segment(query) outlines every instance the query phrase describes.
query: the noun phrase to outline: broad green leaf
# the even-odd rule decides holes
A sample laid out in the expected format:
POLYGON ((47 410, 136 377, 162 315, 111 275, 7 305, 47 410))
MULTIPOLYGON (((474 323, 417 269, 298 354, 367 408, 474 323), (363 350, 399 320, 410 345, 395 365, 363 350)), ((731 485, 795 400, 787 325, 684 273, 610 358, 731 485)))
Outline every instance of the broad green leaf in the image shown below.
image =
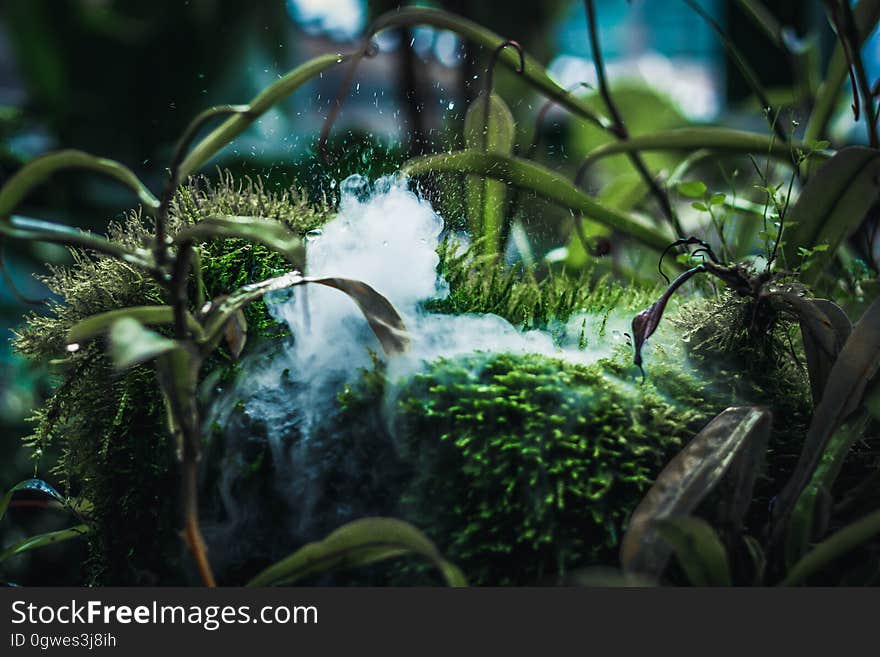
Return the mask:
POLYGON ((294 92, 307 82, 320 75, 326 70, 350 59, 351 55, 329 54, 316 57, 296 68, 261 91, 248 105, 240 108, 247 111, 226 120, 196 145, 182 163, 180 169, 180 175, 183 180, 198 169, 232 140, 246 129, 273 106, 294 92))
POLYGON ((131 317, 123 317, 111 323, 109 331, 109 352, 115 366, 119 369, 124 369, 147 361, 177 348, 178 343, 144 327, 142 323, 131 317))
POLYGON ((178 244, 190 241, 198 242, 221 238, 239 238, 259 243, 281 254, 294 266, 302 267, 304 260, 304 247, 302 239, 281 223, 267 218, 247 216, 212 216, 200 220, 196 223, 182 229, 174 238, 178 244))
POLYGON ((691 513, 699 504, 720 482, 739 454, 748 443, 754 440, 765 441, 770 429, 771 417, 768 411, 755 407, 731 407, 717 416, 662 470, 652 487, 632 514, 628 528, 621 545, 621 562, 625 571, 660 576, 669 558, 669 546, 662 540, 657 527, 658 521, 671 516, 685 516, 691 513))
POLYGON ((321 541, 308 544, 286 558, 267 568, 247 584, 252 587, 290 584, 307 576, 336 569, 350 568, 408 554, 419 555, 433 564, 442 574, 449 586, 467 586, 466 579, 457 567, 444 559, 432 542, 425 537, 423 533, 408 523, 392 518, 375 517, 356 520, 340 527, 321 541))
POLYGON ((87 525, 82 524, 71 528, 50 532, 33 536, 0 551, 0 563, 1 563, 13 557, 34 549, 84 536, 91 531, 87 525))
POLYGON ((773 538, 774 543, 780 543, 785 532, 793 509, 803 490, 812 477, 824 454, 830 439, 846 419, 859 408, 868 385, 875 375, 880 364, 880 298, 873 302, 855 327, 842 348, 829 374, 821 400, 815 410, 797 463, 787 484, 778 497, 773 514, 774 529, 773 538))
POLYGON ((700 199, 704 197, 707 191, 707 186, 703 183, 699 181, 686 181, 678 184, 677 189, 680 194, 689 198, 696 199, 700 199))
MULTIPOLYGON (((130 318, 144 325, 172 325, 174 321, 173 309, 169 306, 133 306, 97 314, 86 318, 72 326, 68 332, 67 341, 70 345, 80 344, 108 331, 114 323, 123 318, 130 318)), ((191 314, 187 313, 186 318, 189 328, 199 335, 201 328, 191 314)))
POLYGON ((531 191, 548 200, 632 237, 646 245, 662 251, 674 238, 668 230, 644 222, 636 217, 601 205, 563 176, 535 163, 517 158, 469 150, 449 153, 419 157, 410 160, 402 166, 401 173, 409 177, 434 172, 453 172, 485 175, 531 191))
POLYGON ((67 505, 67 501, 56 489, 46 482, 40 479, 32 478, 18 483, 5 493, 5 494, 0 500, 0 521, 3 518, 15 493, 23 491, 29 491, 38 492, 51 498, 59 502, 64 505, 67 505))
POLYGON ((679 563, 693 586, 731 586, 730 569, 726 550, 713 528, 705 521, 699 518, 688 516, 671 516, 658 521, 657 530, 661 537, 671 546, 677 557, 679 563))
POLYGON ((842 529, 820 543, 789 570, 781 585, 791 586, 800 584, 829 564, 864 543, 880 534, 880 511, 875 511, 842 529))
MULTIPOLYGON (((494 93, 489 94, 487 108, 487 97, 484 92, 471 104, 466 113, 464 124, 464 136, 466 148, 510 156, 515 138, 515 124, 511 112, 501 97, 494 93)), ((497 253, 501 247, 500 238, 506 210, 507 191, 505 183, 482 176, 470 175, 465 180, 469 227, 473 238, 484 237, 483 243, 491 253, 497 253)))
POLYGON ((816 252, 811 256, 814 261, 810 268, 802 274, 801 279, 808 285, 816 284, 824 268, 834 257, 839 246, 860 224, 880 193, 880 151, 854 146, 841 150, 813 174, 802 191, 796 203, 786 215, 785 221, 793 224, 790 229, 786 229, 783 250, 786 267, 795 267, 800 261, 798 254, 800 248, 809 249, 817 245, 828 244, 830 248, 816 252))
MULTIPOLYGON (((584 162, 586 167, 608 156, 622 153, 652 151, 693 151, 701 149, 708 149, 717 153, 769 155, 781 160, 790 162, 792 158, 792 148, 805 148, 804 144, 795 142, 791 146, 767 135, 745 131, 716 127, 690 127, 633 136, 624 141, 610 142, 596 148, 590 152, 584 162)), ((815 154, 820 157, 826 157, 825 153, 821 151, 815 154)))

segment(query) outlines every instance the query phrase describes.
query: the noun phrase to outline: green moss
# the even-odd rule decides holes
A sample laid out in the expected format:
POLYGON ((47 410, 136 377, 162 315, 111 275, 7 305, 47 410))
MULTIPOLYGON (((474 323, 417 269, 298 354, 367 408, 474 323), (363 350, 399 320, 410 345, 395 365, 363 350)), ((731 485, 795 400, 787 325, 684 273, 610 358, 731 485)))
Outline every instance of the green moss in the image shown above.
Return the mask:
MULTIPOLYGON (((664 464, 723 404, 700 393, 702 382, 686 375, 664 378, 664 388, 619 377, 625 367, 608 360, 587 367, 535 354, 523 355, 477 353, 430 363, 423 372, 389 387, 379 371, 366 372, 362 385, 348 388, 342 396, 341 426, 368 426, 381 436, 383 427, 392 427, 389 435, 377 442, 393 441, 410 474, 401 493, 400 514, 427 532, 448 558, 463 568, 471 583, 482 585, 531 584, 550 581, 570 569, 596 563, 615 565, 619 540, 631 512, 664 464), (395 400, 386 419, 378 424, 364 421, 363 409, 379 407, 390 390, 395 400)), ((427 573, 416 563, 401 568, 396 579, 403 582, 417 581, 427 573)))
MULTIPOLYGON (((142 366, 119 373, 113 370, 98 339, 71 356, 66 351, 66 334, 72 325, 90 315, 127 306, 165 303, 159 287, 149 276, 119 261, 77 250, 70 265, 56 268, 43 281, 56 296, 47 314, 31 314, 17 334, 14 345, 19 352, 37 361, 65 357, 69 368, 60 376, 49 403, 33 415, 35 430, 28 440, 38 457, 52 450, 61 454, 52 468, 53 476, 62 478, 68 495, 80 497, 91 505, 94 530, 90 535, 90 577, 95 584, 166 584, 183 582, 178 560, 180 552, 177 467, 153 370, 142 366)), ((225 173, 214 184, 200 177, 179 192, 172 205, 168 230, 172 236, 183 227, 215 214, 258 215, 279 221, 301 235, 326 221, 330 213, 324 205, 312 205, 294 189, 270 194, 257 182, 238 183, 225 173)), ((197 245, 205 298, 210 298, 288 270, 283 259, 264 248, 231 238, 197 245)), ((108 237, 121 244, 141 247, 150 239, 150 226, 138 212, 109 227, 108 237)), ((253 304, 246 312, 250 338, 278 333, 263 304, 253 304)), ((203 375, 222 381, 234 376, 235 365, 221 347, 204 367, 203 375)))
POLYGON ((501 265, 495 256, 479 255, 479 243, 463 251, 455 241, 445 241, 439 249, 440 261, 439 272, 449 284, 450 292, 445 298, 428 302, 425 307, 430 311, 451 314, 474 313, 497 315, 524 329, 542 329, 554 322, 565 322, 576 312, 588 312, 599 315, 615 310, 619 312, 637 312, 652 303, 660 293, 659 288, 630 285, 625 286, 607 276, 597 277, 589 268, 570 274, 563 272, 545 272, 542 278, 536 278, 535 272, 518 270, 501 265))

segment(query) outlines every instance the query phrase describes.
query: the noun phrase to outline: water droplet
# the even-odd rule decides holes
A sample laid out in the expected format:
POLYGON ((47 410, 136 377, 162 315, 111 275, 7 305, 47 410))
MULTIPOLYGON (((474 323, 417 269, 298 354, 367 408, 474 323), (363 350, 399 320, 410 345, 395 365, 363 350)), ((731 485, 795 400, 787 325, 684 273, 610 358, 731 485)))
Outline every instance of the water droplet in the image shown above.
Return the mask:
POLYGON ((71 343, 66 346, 67 351, 71 353, 77 352, 80 348, 80 345, 77 343, 71 343))
POLYGON ((447 107, 448 110, 450 110, 454 109, 455 105, 455 103, 454 101, 450 101, 447 107))

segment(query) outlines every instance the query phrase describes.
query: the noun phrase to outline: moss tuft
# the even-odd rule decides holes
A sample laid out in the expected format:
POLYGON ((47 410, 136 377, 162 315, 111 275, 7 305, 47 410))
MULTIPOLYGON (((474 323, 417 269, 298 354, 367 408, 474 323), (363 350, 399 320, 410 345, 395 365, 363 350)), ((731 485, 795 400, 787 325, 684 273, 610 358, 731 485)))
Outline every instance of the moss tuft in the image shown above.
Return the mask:
POLYGON ((706 420, 709 408, 675 403, 651 385, 637 386, 611 375, 603 363, 585 367, 538 355, 478 354, 451 360, 441 359, 406 385, 400 394, 397 440, 415 475, 403 498, 409 517, 437 540, 447 557, 460 565, 475 584, 534 584, 590 563, 614 564, 619 538, 630 513, 664 464, 706 420))

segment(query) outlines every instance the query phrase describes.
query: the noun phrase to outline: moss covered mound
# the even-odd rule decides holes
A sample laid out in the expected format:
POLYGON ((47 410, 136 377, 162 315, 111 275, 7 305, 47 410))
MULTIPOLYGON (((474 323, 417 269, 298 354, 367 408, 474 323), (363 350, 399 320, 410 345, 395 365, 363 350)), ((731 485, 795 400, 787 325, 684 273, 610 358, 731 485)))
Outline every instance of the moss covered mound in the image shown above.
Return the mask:
POLYGON ((474 584, 534 584, 591 563, 615 564, 619 538, 630 513, 665 463, 703 424, 710 409, 675 403, 653 385, 639 386, 615 377, 606 362, 584 367, 540 355, 476 354, 462 358, 433 362, 426 372, 416 375, 401 391, 395 432, 402 458, 411 464, 414 476, 403 497, 406 516, 437 541, 446 556, 461 566, 474 584))

